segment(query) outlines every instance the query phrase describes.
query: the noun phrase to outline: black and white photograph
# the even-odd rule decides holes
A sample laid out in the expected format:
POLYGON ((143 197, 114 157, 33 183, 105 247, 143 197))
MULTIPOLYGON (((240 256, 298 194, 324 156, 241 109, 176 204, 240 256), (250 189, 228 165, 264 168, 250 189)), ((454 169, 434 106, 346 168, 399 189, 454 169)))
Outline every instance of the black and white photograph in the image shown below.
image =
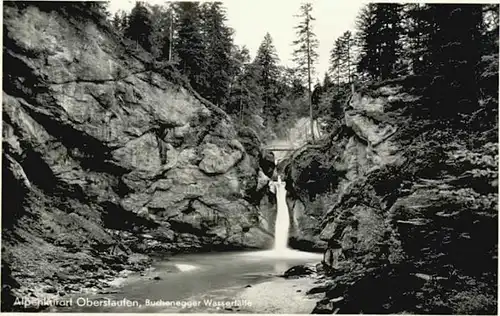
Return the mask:
POLYGON ((218 1, 111 0, 107 1, 3 1, 2 120, 1 312, 98 313, 291 314, 387 314, 498 315, 498 185, 499 3, 378 2, 338 0, 233 0, 218 1))

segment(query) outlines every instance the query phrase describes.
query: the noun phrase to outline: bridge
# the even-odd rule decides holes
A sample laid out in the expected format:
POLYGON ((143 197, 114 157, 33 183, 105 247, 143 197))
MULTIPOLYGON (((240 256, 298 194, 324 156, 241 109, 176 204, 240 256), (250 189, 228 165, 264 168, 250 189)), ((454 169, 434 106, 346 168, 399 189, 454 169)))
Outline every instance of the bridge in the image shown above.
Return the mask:
POLYGON ((263 148, 270 151, 294 151, 300 148, 301 147, 295 147, 277 146, 264 146, 263 148))

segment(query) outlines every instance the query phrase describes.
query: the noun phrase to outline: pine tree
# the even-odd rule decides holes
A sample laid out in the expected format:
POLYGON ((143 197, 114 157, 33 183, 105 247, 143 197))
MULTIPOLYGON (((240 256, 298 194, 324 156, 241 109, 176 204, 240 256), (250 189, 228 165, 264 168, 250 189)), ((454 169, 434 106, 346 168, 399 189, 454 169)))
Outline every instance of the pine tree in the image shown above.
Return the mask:
POLYGON ((330 53, 330 66, 329 70, 331 77, 335 79, 334 80, 338 88, 340 86, 342 69, 342 56, 343 46, 342 42, 340 38, 339 38, 335 40, 334 47, 333 47, 330 53))
POLYGON ((435 105, 435 110, 442 116, 450 114, 450 107, 453 107, 452 113, 467 113, 475 110, 478 104, 479 89, 477 83, 477 74, 476 70, 481 58, 479 48, 482 44, 481 32, 482 24, 482 5, 464 4, 432 4, 427 6, 427 15, 430 23, 434 26, 428 42, 429 65, 428 72, 434 78, 429 93, 435 105))
POLYGON ((235 68, 236 75, 232 89, 229 98, 228 106, 226 107, 226 111, 231 114, 237 115, 240 122, 245 125, 245 118, 253 115, 262 113, 263 106, 262 95, 262 88, 258 83, 258 69, 256 65, 250 62, 251 61, 249 51, 245 46, 240 49, 234 49, 235 68))
POLYGON ((332 87, 333 83, 332 83, 330 75, 326 72, 325 71, 324 78, 322 84, 324 91, 326 91, 330 89, 332 87))
POLYGON ((195 2, 176 2, 174 8, 176 19, 176 36, 174 40, 174 49, 178 58, 178 68, 189 80, 191 85, 196 91, 202 95, 207 95, 208 86, 207 77, 207 62, 205 45, 203 38, 199 3, 195 2))
POLYGON ((426 49, 426 44, 428 41, 429 35, 434 31, 431 29, 432 25, 426 19, 426 4, 416 3, 412 3, 403 5, 402 16, 402 32, 401 36, 402 54, 401 56, 404 67, 406 67, 406 72, 410 74, 420 74, 424 72, 426 63, 428 56, 426 49))
POLYGON ((121 10, 118 10, 113 16, 112 21, 111 19, 111 24, 113 28, 117 34, 123 37, 126 29, 127 29, 128 25, 128 15, 125 11, 121 10))
POLYGON ((262 95, 264 103, 264 115, 266 121, 274 121, 278 115, 277 101, 277 87, 279 76, 278 64, 279 60, 273 42, 271 35, 268 32, 265 36, 263 41, 259 47, 254 62, 256 69, 258 79, 258 83, 262 90, 262 95))
POLYGON ((242 112, 243 106, 242 102, 243 98, 243 93, 242 80, 246 67, 250 62, 250 57, 248 49, 244 46, 241 48, 235 45, 232 50, 232 68, 231 72, 233 75, 230 82, 229 99, 228 103, 226 106, 226 113, 233 114, 242 112))
POLYGON ((206 97, 211 101, 219 106, 224 107, 228 101, 229 91, 229 87, 232 75, 230 72, 232 69, 231 51, 233 47, 232 34, 233 31, 225 25, 227 20, 225 10, 222 6, 222 2, 213 2, 209 3, 204 3, 201 8, 202 18, 202 29, 204 40, 206 44, 207 79, 209 88, 206 97))
POLYGON ((362 8, 356 20, 357 35, 360 52, 360 59, 358 63, 358 72, 369 77, 373 78, 377 76, 379 72, 378 65, 379 61, 378 58, 376 34, 377 31, 376 26, 376 4, 370 3, 362 8))
POLYGON ((292 43, 297 47, 294 52, 294 61, 297 65, 297 68, 300 72, 302 76, 307 83, 310 112, 310 120, 312 140, 314 141, 314 124, 313 109, 311 84, 312 86, 311 78, 314 73, 314 66, 318 58, 318 54, 316 51, 319 45, 319 43, 313 31, 313 26, 312 24, 315 19, 312 15, 312 6, 310 3, 306 3, 300 6, 300 14, 297 16, 302 19, 298 26, 295 27, 298 39, 292 43))
POLYGON ((379 27, 380 53, 379 57, 380 63, 380 78, 385 79, 399 75, 395 73, 399 63, 401 52, 400 36, 402 32, 400 24, 401 17, 402 5, 395 3, 379 3, 377 6, 377 14, 379 27))
POLYGON ((171 52, 173 32, 173 12, 171 6, 166 6, 154 5, 150 6, 151 12, 152 22, 153 20, 152 29, 152 33, 151 37, 152 47, 151 51, 156 58, 160 60, 167 61, 171 61, 171 52))
POLYGON ((281 98, 286 96, 294 98, 302 98, 306 94, 306 90, 296 68, 293 67, 279 66, 279 71, 280 75, 279 84, 280 90, 279 97, 281 98))
POLYGON ((330 66, 329 71, 331 75, 335 80, 337 86, 339 87, 341 82, 351 83, 354 79, 356 75, 356 66, 354 50, 355 46, 355 40, 350 31, 345 31, 343 35, 336 40, 332 49, 330 53, 330 66))
POLYGON ((399 61, 399 57, 401 53, 401 48, 400 37, 401 33, 400 21, 401 5, 394 3, 371 3, 363 8, 357 20, 357 33, 360 49, 360 59, 358 65, 358 70, 363 73, 366 73, 370 78, 383 80, 396 75, 394 72, 399 61))
POLYGON ((343 33, 340 39, 341 44, 340 45, 341 47, 340 66, 344 75, 346 82, 351 83, 353 80, 355 73, 355 61, 354 50, 355 42, 351 32, 347 31, 343 33))
POLYGON ((231 60, 229 72, 230 73, 229 92, 229 98, 231 98, 233 91, 237 84, 238 79, 240 78, 244 71, 246 66, 251 60, 249 51, 246 46, 240 47, 236 45, 233 45, 231 51, 231 60))
POLYGON ((118 34, 121 34, 121 18, 119 12, 115 12, 115 13, 111 22, 111 24, 118 34))
POLYGON ((148 51, 151 51, 151 36, 153 28, 152 27, 151 15, 146 5, 142 2, 138 1, 135 6, 132 10, 129 16, 128 20, 128 24, 125 30, 125 36, 129 38, 134 41, 148 51))

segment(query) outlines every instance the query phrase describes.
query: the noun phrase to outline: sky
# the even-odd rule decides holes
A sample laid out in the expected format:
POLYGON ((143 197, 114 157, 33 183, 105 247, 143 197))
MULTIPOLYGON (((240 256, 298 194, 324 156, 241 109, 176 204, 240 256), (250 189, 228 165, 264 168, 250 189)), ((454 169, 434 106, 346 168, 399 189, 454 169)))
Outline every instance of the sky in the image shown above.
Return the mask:
MULTIPOLYGON (((266 33, 269 32, 272 38, 282 65, 293 66, 292 55, 294 48, 292 43, 296 36, 294 27, 299 23, 300 19, 294 15, 299 14, 299 8, 302 2, 301 0, 222 0, 224 6, 227 10, 227 25, 234 29, 234 43, 239 46, 246 45, 253 58, 266 33)), ((365 2, 349 0, 311 0, 313 7, 312 15, 316 18, 313 27, 319 41, 319 59, 316 65, 316 80, 322 80, 328 68, 329 53, 336 39, 344 32, 348 30, 354 30, 356 17, 359 11, 365 2)), ((135 0, 110 0, 109 9, 112 13, 120 9, 130 11, 135 4, 135 0)), ((164 4, 165 0, 147 0, 146 2, 153 4, 164 4)))

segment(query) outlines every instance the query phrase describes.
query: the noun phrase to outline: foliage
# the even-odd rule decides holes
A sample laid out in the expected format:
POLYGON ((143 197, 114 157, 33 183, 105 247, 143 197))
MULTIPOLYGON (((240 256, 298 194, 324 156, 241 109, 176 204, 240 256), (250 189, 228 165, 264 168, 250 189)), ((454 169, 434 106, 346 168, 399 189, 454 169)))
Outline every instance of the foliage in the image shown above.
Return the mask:
POLYGON ((292 42, 296 47, 293 53, 293 60, 297 66, 297 71, 304 84, 310 84, 310 78, 315 72, 315 64, 319 57, 317 50, 319 46, 319 42, 313 30, 313 26, 312 24, 315 19, 312 15, 312 6, 310 3, 306 3, 300 6, 300 14, 298 17, 302 19, 299 24, 295 27, 296 31, 297 39, 292 42))
POLYGON ((150 7, 151 11, 152 27, 151 42, 152 46, 151 51, 154 57, 159 60, 166 61, 171 61, 172 59, 173 31, 174 15, 172 7, 168 6, 152 5, 150 7))
POLYGON ((262 89, 262 95, 264 103, 264 107, 263 112, 266 122, 273 122, 278 115, 278 109, 277 105, 278 101, 278 89, 279 71, 278 64, 279 60, 271 35, 267 32, 263 41, 259 47, 255 58, 253 62, 256 68, 257 74, 257 81, 262 89))
MULTIPOLYGON (((312 23, 315 19, 312 15, 312 7, 311 3, 303 3, 300 8, 301 12, 299 16, 302 19, 298 26, 295 27, 296 31, 297 39, 292 42, 297 47, 293 53, 293 59, 297 66, 297 71, 300 77, 307 86, 308 98, 310 113, 311 132, 313 131, 314 118, 311 92, 312 86, 312 77, 315 72, 315 64, 319 56, 317 52, 319 45, 319 43, 314 32, 312 23)), ((311 134, 314 141, 315 134, 311 133, 311 134)))
POLYGON ((350 31, 345 31, 341 37, 337 38, 333 47, 330 53, 330 69, 329 67, 330 75, 336 80, 334 80, 338 86, 342 82, 346 82, 350 83, 354 80, 356 69, 355 57, 354 50, 356 44, 353 36, 350 31))
POLYGON ((203 95, 209 100, 222 108, 228 103, 230 81, 232 76, 231 70, 233 70, 231 56, 233 46, 232 39, 232 30, 225 25, 227 19, 223 8, 221 2, 212 2, 210 3, 202 3, 201 8, 202 32, 206 50, 205 54, 206 58, 207 91, 203 95))
POLYGON ((363 8, 358 18, 357 23, 358 32, 357 34, 360 51, 360 59, 358 65, 358 71, 365 74, 372 79, 381 79, 383 80, 395 75, 396 66, 401 52, 401 45, 399 41, 399 37, 401 32, 400 19, 401 5, 392 3, 372 3, 363 8))
POLYGON ((201 29, 202 22, 199 4, 195 2, 176 2, 174 9, 176 16, 176 36, 174 40, 174 45, 178 60, 178 65, 179 69, 184 75, 188 77, 193 88, 202 95, 205 95, 208 86, 207 75, 208 64, 203 36, 201 29))
POLYGON ((151 16, 149 11, 144 2, 137 1, 135 6, 132 10, 127 20, 128 22, 124 31, 125 36, 135 41, 139 45, 140 45, 149 52, 152 46, 151 41, 151 35, 153 30, 151 16))

